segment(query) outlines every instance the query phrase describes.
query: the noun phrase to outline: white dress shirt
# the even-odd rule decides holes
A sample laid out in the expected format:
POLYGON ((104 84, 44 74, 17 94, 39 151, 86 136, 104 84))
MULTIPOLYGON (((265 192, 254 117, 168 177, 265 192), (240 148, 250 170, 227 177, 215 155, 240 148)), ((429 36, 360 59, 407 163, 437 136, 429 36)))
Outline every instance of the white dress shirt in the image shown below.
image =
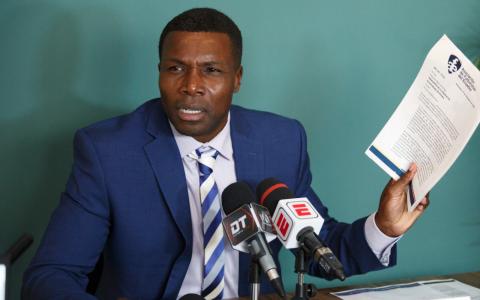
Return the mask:
MULTIPOLYGON (((202 143, 189 136, 179 133, 170 122, 170 125, 181 156, 186 177, 190 210, 192 224, 193 242, 192 257, 177 299, 188 293, 201 294, 203 277, 204 255, 202 214, 199 190, 199 174, 197 161, 187 156, 201 146, 210 146, 219 152, 213 169, 213 173, 220 195, 227 186, 237 181, 235 170, 235 163, 233 159, 233 151, 230 133, 230 113, 227 123, 220 133, 207 143, 202 143)), ((374 220, 375 212, 367 218, 364 228, 367 242, 372 251, 383 265, 388 266, 391 249, 399 238, 388 237, 379 230, 374 220)), ((224 269, 225 279, 223 298, 238 298, 239 254, 231 246, 225 236, 225 265, 224 269)))
MULTIPOLYGON (((217 136, 207 143, 202 143, 189 136, 184 135, 180 133, 170 124, 176 142, 180 152, 186 177, 192 226, 193 240, 192 258, 178 296, 179 298, 187 293, 201 294, 203 275, 204 260, 203 227, 202 211, 199 190, 199 174, 197 161, 187 156, 201 146, 210 146, 219 152, 213 170, 213 175, 220 195, 227 186, 237 181, 235 171, 235 166, 233 158, 233 151, 230 133, 230 116, 229 114, 227 124, 217 136)), ((238 285, 239 253, 232 248, 226 237, 224 238, 225 246, 224 289, 223 298, 234 298, 238 297, 238 285)))

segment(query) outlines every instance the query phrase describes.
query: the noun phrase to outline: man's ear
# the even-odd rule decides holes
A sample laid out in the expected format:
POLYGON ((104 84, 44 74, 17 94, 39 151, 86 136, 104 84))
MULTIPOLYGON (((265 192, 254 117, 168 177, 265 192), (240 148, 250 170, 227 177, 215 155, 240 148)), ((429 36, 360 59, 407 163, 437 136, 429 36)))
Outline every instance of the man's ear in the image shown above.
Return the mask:
POLYGON ((241 85, 241 81, 243 73, 243 67, 244 66, 240 65, 236 72, 235 76, 234 89, 234 93, 238 92, 240 89, 241 85))
POLYGON ((157 66, 158 70, 159 74, 160 73, 161 67, 161 62, 159 62, 157 66))

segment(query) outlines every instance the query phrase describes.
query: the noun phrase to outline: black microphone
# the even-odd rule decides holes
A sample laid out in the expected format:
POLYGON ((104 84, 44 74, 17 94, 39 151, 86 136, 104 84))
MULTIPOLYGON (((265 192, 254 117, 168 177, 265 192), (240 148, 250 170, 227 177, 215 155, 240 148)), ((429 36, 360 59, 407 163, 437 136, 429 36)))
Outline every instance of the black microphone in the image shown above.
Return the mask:
POLYGON ((197 294, 190 293, 190 294, 183 295, 179 300, 204 300, 206 299, 197 294))
POLYGON ((248 185, 244 182, 237 182, 228 186, 222 193, 222 205, 226 216, 222 221, 228 239, 235 250, 250 253, 255 260, 257 260, 260 266, 267 276, 278 295, 284 298, 286 294, 274 260, 267 242, 276 238, 275 230, 272 223, 270 215, 267 209, 255 203, 255 197, 248 185))
POLYGON ((33 243, 33 238, 31 234, 24 234, 0 257, 0 261, 2 261, 7 265, 13 264, 23 252, 27 250, 29 246, 33 243))
POLYGON ((27 249, 33 242, 33 237, 29 234, 23 234, 4 254, 0 256, 0 299, 6 299, 6 295, 8 296, 6 289, 7 285, 7 275, 10 265, 14 263, 27 249))
POLYGON ((343 281, 345 278, 342 265, 338 259, 322 240, 317 236, 323 224, 324 220, 307 198, 296 198, 286 185, 274 178, 269 178, 262 181, 257 187, 257 194, 260 204, 265 206, 270 212, 277 231, 278 238, 287 249, 295 249, 301 247, 318 263, 327 274, 333 274, 339 279, 343 281))

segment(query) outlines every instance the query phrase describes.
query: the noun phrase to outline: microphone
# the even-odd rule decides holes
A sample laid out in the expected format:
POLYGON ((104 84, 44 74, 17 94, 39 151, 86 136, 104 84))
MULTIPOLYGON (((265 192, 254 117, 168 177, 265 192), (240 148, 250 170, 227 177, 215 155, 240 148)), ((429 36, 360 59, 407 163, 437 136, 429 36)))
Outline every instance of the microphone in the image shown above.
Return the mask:
POLYGON ((7 265, 13 264, 23 252, 25 252, 28 248, 33 242, 33 238, 31 234, 23 234, 0 258, 0 262, 3 262, 2 261, 7 265))
POLYGON ((228 239, 235 250, 250 253, 254 260, 258 261, 260 266, 267 276, 269 280, 280 297, 285 298, 286 294, 268 243, 276 238, 276 233, 269 213, 266 208, 254 203, 255 197, 253 193, 245 182, 237 182, 228 186, 222 193, 222 205, 226 216, 222 222, 228 239))
POLYGON ((318 263, 327 274, 333 274, 339 279, 343 281, 345 277, 342 264, 333 253, 318 236, 324 220, 307 198, 296 198, 286 185, 274 178, 267 178, 260 183, 257 187, 257 194, 260 204, 266 207, 273 216, 272 218, 277 231, 278 238, 287 249, 295 249, 301 247, 318 263))
POLYGON ((11 264, 13 264, 27 249, 33 242, 33 236, 30 234, 23 234, 4 254, 0 255, 0 299, 5 299, 9 294, 7 290, 7 274, 11 264))
POLYGON ((190 294, 183 295, 179 300, 204 300, 206 299, 197 294, 190 293, 190 294))

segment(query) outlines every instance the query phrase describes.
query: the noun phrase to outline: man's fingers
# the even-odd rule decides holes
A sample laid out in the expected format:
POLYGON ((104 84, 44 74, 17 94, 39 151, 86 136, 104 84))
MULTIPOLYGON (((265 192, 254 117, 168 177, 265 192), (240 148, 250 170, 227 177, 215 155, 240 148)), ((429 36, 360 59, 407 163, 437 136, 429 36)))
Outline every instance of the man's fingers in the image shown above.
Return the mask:
POLYGON ((412 164, 407 172, 396 181, 393 181, 390 183, 394 192, 403 192, 413 178, 416 173, 417 169, 416 163, 412 163, 412 164))
POLYGON ((427 194, 419 203, 412 213, 413 217, 414 220, 418 219, 421 215, 426 210, 430 203, 429 198, 429 194, 427 194))
POLYGON ((401 182, 404 185, 408 185, 408 184, 413 178, 417 171, 417 167, 415 163, 412 163, 410 167, 406 173, 397 181, 401 182))
POLYGON ((420 204, 424 205, 428 205, 430 201, 429 200, 427 197, 424 197, 420 202, 420 204))
POLYGON ((418 208, 422 210, 424 210, 429 206, 430 202, 429 198, 429 194, 427 194, 420 202, 417 207, 418 208))

